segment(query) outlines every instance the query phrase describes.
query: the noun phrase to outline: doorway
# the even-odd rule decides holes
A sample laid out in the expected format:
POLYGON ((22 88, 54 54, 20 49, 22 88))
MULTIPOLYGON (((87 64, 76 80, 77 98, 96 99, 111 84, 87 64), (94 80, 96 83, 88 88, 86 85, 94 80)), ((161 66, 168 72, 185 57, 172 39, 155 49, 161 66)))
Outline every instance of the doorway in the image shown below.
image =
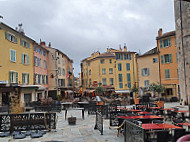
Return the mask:
POLYGON ((29 104, 31 101, 31 94, 30 93, 28 94, 24 94, 24 98, 25 106, 29 106, 29 104))

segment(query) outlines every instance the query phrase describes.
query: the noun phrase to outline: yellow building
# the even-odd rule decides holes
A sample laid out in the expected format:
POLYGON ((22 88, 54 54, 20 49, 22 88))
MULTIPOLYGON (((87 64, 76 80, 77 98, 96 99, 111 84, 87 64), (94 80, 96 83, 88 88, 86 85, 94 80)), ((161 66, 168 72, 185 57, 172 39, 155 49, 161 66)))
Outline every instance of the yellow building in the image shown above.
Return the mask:
POLYGON ((0 85, 2 89, 1 88, 0 97, 0 104, 7 104, 8 102, 9 97, 14 95, 15 91, 15 87, 18 92, 20 103, 27 103, 36 99, 35 96, 35 90, 37 87, 32 85, 34 81, 34 71, 33 64, 34 66, 33 60, 34 62, 33 51, 33 43, 34 41, 25 35, 23 30, 21 26, 20 26, 19 30, 15 30, 3 23, 0 23, 0 76, 0 85))
POLYGON ((136 84, 137 86, 137 69, 135 56, 135 52, 128 52, 126 46, 124 46, 123 52, 121 48, 118 50, 110 48, 109 50, 108 48, 106 53, 100 54, 100 52, 92 53, 91 56, 83 60, 82 59, 81 68, 81 74, 83 90, 89 88, 95 88, 100 85, 101 86, 107 88, 113 88, 115 89, 115 93, 122 94, 128 94, 131 92, 131 88, 136 84))
POLYGON ((137 58, 138 76, 139 90, 141 95, 145 94, 149 92, 149 86, 153 83, 160 83, 159 66, 158 50, 157 47, 156 47, 141 55, 138 55, 137 58))
POLYGON ((180 90, 179 86, 178 67, 178 57, 176 44, 175 31, 168 32, 163 34, 162 31, 162 29, 159 29, 158 34, 157 38, 156 36, 157 42, 157 46, 159 51, 159 55, 160 63, 159 61, 160 67, 160 83, 164 85, 166 89, 165 94, 166 97, 171 97, 176 96, 180 97, 179 94, 179 90, 180 90))

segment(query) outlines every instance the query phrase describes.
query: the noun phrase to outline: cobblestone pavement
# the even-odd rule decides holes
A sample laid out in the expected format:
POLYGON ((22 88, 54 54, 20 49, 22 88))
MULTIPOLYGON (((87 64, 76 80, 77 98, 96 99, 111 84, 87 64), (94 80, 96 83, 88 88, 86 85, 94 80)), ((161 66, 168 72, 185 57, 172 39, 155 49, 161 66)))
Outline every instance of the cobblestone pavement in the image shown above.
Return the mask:
MULTIPOLYGON (((85 113, 85 118, 83 121, 82 116, 82 115, 80 110, 69 110, 67 116, 67 117, 72 116, 77 117, 77 120, 76 125, 70 126, 72 125, 68 125, 68 122, 64 117, 65 112, 63 110, 61 113, 57 113, 58 116, 57 127, 56 131, 47 132, 43 137, 35 139, 31 139, 28 135, 25 139, 19 140, 15 140, 11 137, 4 138, 0 138, 0 142, 48 142, 52 141, 54 142, 58 141, 59 142, 65 141, 63 142, 124 142, 124 138, 121 134, 118 138, 117 135, 117 130, 110 130, 109 127, 109 121, 108 119, 104 119, 104 133, 102 136, 98 130, 94 130, 95 122, 95 115, 88 115, 87 110, 85 113)), ((165 108, 173 107, 175 106, 179 106, 179 103, 165 103, 165 108)), ((181 110, 187 110, 188 108, 186 107, 182 107, 181 110)), ((132 107, 130 106, 129 106, 127 107, 132 107)))

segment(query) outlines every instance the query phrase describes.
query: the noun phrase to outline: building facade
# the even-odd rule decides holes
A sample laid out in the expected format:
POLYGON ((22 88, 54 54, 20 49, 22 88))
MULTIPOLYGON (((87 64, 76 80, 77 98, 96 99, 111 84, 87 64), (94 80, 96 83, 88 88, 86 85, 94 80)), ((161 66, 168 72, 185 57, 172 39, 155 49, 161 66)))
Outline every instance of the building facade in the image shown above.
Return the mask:
POLYGON ((190 104, 190 64, 190 56, 189 58, 190 52, 190 45, 189 43, 190 39, 189 34, 190 36, 190 23, 189 25, 190 19, 190 2, 186 0, 187 1, 181 0, 183 1, 175 0, 174 0, 175 18, 176 36, 177 45, 178 49, 179 69, 179 74, 180 90, 181 98, 180 96, 180 101, 184 104, 190 104))
POLYGON ((46 42, 41 42, 40 45, 49 51, 48 58, 48 80, 49 96, 55 99, 57 96, 58 95, 64 95, 69 92, 70 93, 72 93, 73 87, 73 60, 72 60, 65 54, 59 50, 51 47, 51 45, 50 43, 47 47, 45 43, 46 42))
POLYGON ((130 89, 135 85, 137 85, 137 69, 136 65, 135 52, 128 52, 126 46, 124 46, 123 52, 121 48, 118 50, 110 48, 107 49, 107 52, 100 54, 100 52, 92 53, 91 56, 81 61, 81 77, 83 89, 84 90, 88 88, 96 88, 97 86, 101 86, 107 88, 114 88, 115 92, 115 93, 122 94, 128 94, 130 93, 130 89))
POLYGON ((36 43, 35 43, 33 47, 34 49, 34 83, 35 85, 39 85, 39 89, 37 90, 36 95, 37 100, 43 99, 47 97, 48 93, 48 53, 49 51, 43 47, 36 43))
POLYGON ((21 26, 20 26, 19 30, 15 30, 3 23, 0 23, 0 59, 0 76, 1 88, 2 88, 0 92, 0 104, 8 104, 10 97, 16 95, 19 99, 21 104, 23 104, 23 105, 36 100, 35 94, 36 86, 33 86, 34 76, 34 68, 33 66, 34 62, 33 49, 33 45, 34 41, 25 35, 23 30, 21 26))
POLYGON ((160 84, 160 80, 159 65, 159 58, 158 51, 157 47, 156 47, 141 55, 138 55, 137 58, 138 75, 138 79, 139 89, 141 95, 146 94, 148 91, 150 94, 149 90, 149 86, 153 83, 160 84))
POLYGON ((162 29, 159 29, 158 34, 157 38, 156 36, 157 41, 157 45, 159 53, 159 57, 160 75, 160 83, 165 86, 166 89, 165 93, 165 97, 168 97, 179 96, 179 86, 178 67, 178 56, 176 44, 175 31, 169 32, 163 34, 162 31, 162 29))

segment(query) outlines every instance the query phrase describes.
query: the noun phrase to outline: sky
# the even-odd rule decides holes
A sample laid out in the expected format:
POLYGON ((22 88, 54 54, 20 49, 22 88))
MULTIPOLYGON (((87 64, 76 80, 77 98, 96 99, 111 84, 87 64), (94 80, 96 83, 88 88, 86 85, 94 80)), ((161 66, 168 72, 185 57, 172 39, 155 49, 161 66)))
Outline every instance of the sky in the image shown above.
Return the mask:
POLYGON ((51 42, 52 47, 56 48, 67 54, 69 58, 73 59, 74 73, 76 77, 80 71, 80 64, 83 59, 90 56, 93 52, 100 51, 101 53, 106 52, 107 47, 112 48, 119 49, 119 43, 123 47, 124 43, 126 43, 128 51, 134 51, 142 54, 152 48, 156 47, 156 38, 159 28, 163 28, 163 33, 175 30, 174 15, 174 4, 173 0, 0 0, 0 15, 4 17, 0 21, 14 28, 18 26, 19 22, 23 24, 25 34, 39 43, 40 39, 47 43, 51 42))

